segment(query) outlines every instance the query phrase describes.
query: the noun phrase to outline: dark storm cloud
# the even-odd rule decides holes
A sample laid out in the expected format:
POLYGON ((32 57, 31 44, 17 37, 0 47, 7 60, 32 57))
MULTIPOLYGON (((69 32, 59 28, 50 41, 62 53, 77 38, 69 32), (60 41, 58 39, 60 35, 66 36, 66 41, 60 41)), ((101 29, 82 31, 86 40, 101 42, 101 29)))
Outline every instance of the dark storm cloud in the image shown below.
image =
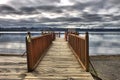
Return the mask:
POLYGON ((107 20, 108 19, 104 19, 104 18, 108 18, 112 20, 112 21, 116 20, 120 20, 120 14, 119 16, 107 15, 103 15, 101 16, 97 14, 91 14, 85 13, 81 16, 83 17, 66 17, 68 18, 64 17, 54 18, 53 19, 47 18, 43 18, 39 19, 40 23, 41 21, 44 22, 69 22, 67 23, 76 22, 103 22, 107 20))
POLYGON ((97 14, 89 14, 85 13, 82 15, 86 22, 87 21, 102 21, 102 17, 101 17, 97 14))
POLYGON ((49 5, 47 6, 43 6, 29 7, 22 7, 18 9, 23 13, 21 14, 38 14, 44 12, 58 13, 62 13, 62 9, 61 9, 58 7, 49 5))
POLYGON ((46 11, 50 12, 48 11, 58 13, 62 13, 62 9, 60 7, 52 6, 37 6, 39 7, 35 7, 39 10, 46 11))
POLYGON ((12 7, 7 5, 1 5, 0 8, 1 12, 3 10, 11 11, 15 11, 16 10, 12 7))
POLYGON ((50 5, 54 5, 54 4, 59 2, 61 0, 18 0, 20 1, 16 0, 12 0, 7 4, 18 7, 20 8, 21 6, 24 7, 33 6, 37 6, 50 5))
POLYGON ((88 22, 97 21, 102 21, 102 17, 98 16, 100 15, 94 14, 85 14, 81 17, 66 17, 68 18, 64 17, 61 17, 52 19, 48 18, 43 18, 40 20, 44 21, 42 20, 49 22, 49 21, 52 22, 70 22, 68 23, 73 22, 84 22, 82 21, 86 22, 90 21, 88 22))
MULTIPOLYGON (((84 21, 80 18, 76 17, 72 17, 66 18, 66 17, 52 18, 53 19, 45 17, 41 18, 39 20, 39 17, 37 21, 41 23, 48 22, 67 22, 65 23, 77 22, 84 21)), ((22 20, 20 21, 29 22, 36 22, 36 19, 30 18, 31 19, 22 20)))
POLYGON ((108 9, 115 6, 119 6, 114 4, 117 4, 115 3, 119 4, 120 2, 119 0, 94 0, 96 1, 90 0, 83 1, 79 0, 68 0, 74 3, 74 5, 70 6, 71 5, 65 6, 59 6, 58 8, 57 4, 61 1, 59 0, 22 0, 20 1, 12 0, 7 4, 13 6, 14 8, 18 10, 19 10, 20 8, 21 12, 26 13, 33 13, 38 12, 35 10, 40 10, 39 13, 41 10, 44 11, 56 12, 60 13, 59 12, 61 13, 63 9, 70 11, 71 10, 77 10, 81 12, 84 12, 84 9, 88 7, 91 9, 87 11, 90 12, 94 12, 94 15, 96 11, 96 14, 99 10, 104 9, 108 9))
POLYGON ((82 19, 77 17, 67 17, 69 18, 63 17, 58 18, 54 19, 58 22, 77 22, 82 21, 82 19))
POLYGON ((13 14, 21 16, 22 15, 37 15, 38 17, 35 17, 29 18, 26 20, 33 20, 53 22, 60 22, 58 21, 65 22, 83 22, 81 21, 87 22, 98 21, 100 22, 105 21, 109 18, 111 20, 120 20, 119 16, 120 14, 120 1, 118 0, 83 0, 68 0, 73 3, 74 3, 74 5, 58 6, 58 5, 60 2, 60 0, 21 0, 19 1, 15 0, 11 0, 10 2, 5 5, 1 5, 0 8, 0 13, 2 17, 2 14, 13 14), (53 18, 48 17, 50 16, 54 16, 55 15, 60 15, 60 16, 53 18), (43 15, 41 14, 43 13, 47 13, 49 16, 43 15), (53 13, 56 13, 52 15, 49 15, 53 13), (77 15, 71 15, 75 13, 77 15), (113 15, 117 13, 119 15, 113 15), (40 17, 38 16, 42 16, 43 17, 40 17), (105 14, 102 13, 106 12, 105 13, 105 14), (72 12, 75 11, 77 12, 72 12), (109 15, 106 15, 107 14, 109 15))
POLYGON ((6 5, 2 5, 1 7, 0 5, 0 11, 1 13, 12 14, 38 14, 42 12, 46 12, 57 13, 62 13, 62 9, 59 7, 54 6, 50 5, 46 6, 37 6, 33 7, 35 6, 31 7, 21 7, 16 9, 11 6, 6 5))
MULTIPOLYGON (((77 10, 81 12, 87 7, 92 7, 92 8, 94 11, 98 9, 95 8, 97 8, 100 7, 98 8, 102 7, 101 2, 103 1, 99 2, 92 2, 86 3, 74 2, 77 0, 73 1, 75 4, 71 6, 67 5, 69 6, 59 6, 59 8, 56 4, 55 6, 55 3, 59 3, 61 1, 59 0, 34 0, 36 1, 32 0, 22 0, 18 2, 19 1, 14 1, 14 0, 10 2, 9 5, 13 6, 16 10, 20 10, 22 12, 20 13, 27 14, 32 14, 33 12, 33 14, 38 12, 45 11, 49 12, 62 13, 62 11, 63 9, 67 11, 68 9, 68 11, 77 10)), ((21 12, 17 11, 15 12, 19 13, 21 12)))
POLYGON ((11 13, 17 12, 16 11, 13 7, 6 5, 1 5, 0 8, 0 13, 4 14, 11 13))
POLYGON ((120 6, 120 0, 110 0, 110 1, 112 4, 120 6))
POLYGON ((113 16, 112 19, 115 20, 120 20, 120 15, 116 15, 118 16, 113 16))
POLYGON ((36 11, 36 8, 32 7, 23 7, 19 9, 24 12, 29 12, 27 13, 32 12, 36 11))

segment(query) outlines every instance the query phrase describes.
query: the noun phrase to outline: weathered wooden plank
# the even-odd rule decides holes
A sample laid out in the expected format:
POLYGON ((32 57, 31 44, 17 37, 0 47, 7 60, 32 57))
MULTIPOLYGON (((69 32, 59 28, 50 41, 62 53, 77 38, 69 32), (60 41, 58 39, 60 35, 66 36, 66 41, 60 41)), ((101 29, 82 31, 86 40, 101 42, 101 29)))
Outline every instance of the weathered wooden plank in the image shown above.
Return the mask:
POLYGON ((40 63, 35 71, 36 72, 30 73, 32 74, 27 74, 26 78, 24 79, 26 80, 30 80, 28 79, 33 80, 70 80, 71 77, 74 80, 93 80, 93 79, 90 73, 84 71, 81 66, 77 61, 77 60, 70 49, 67 42, 66 43, 64 39, 59 39, 61 38, 57 39, 56 38, 56 42, 55 40, 52 45, 49 50, 48 50, 46 55, 43 59, 41 63, 40 63))
POLYGON ((94 80, 90 77, 39 77, 41 78, 37 77, 26 77, 26 79, 24 80, 30 80, 28 79, 32 80, 30 79, 35 80, 33 79, 37 80, 35 79, 42 80, 94 80))
POLYGON ((0 69, 6 68, 5 69, 12 68, 16 69, 15 68, 23 69, 26 68, 24 69, 28 68, 24 65, 24 66, 15 65, 17 66, 11 65, 12 66, 8 65, 4 65, 6 66, 2 65, 1 64, 0 69))
POLYGON ((0 73, 0 80, 23 80, 23 79, 25 76, 25 74, 23 73, 0 73))
POLYGON ((0 76, 6 76, 17 75, 21 76, 22 75, 26 75, 23 73, 19 73, 21 72, 17 73, 18 72, 14 73, 16 72, 12 72, 10 73, 0 73, 0 76))
POLYGON ((48 57, 44 59, 43 60, 43 61, 48 59, 53 60, 53 58, 55 62, 55 60, 58 61, 65 61, 66 63, 66 60, 73 61, 73 59, 76 63, 76 59, 72 58, 69 58, 65 57, 67 58, 63 57, 64 58, 60 57, 56 58, 58 57, 48 57))
POLYGON ((80 68, 82 66, 78 65, 74 65, 70 64, 72 65, 66 64, 50 64, 52 65, 47 66, 49 65, 39 65, 39 67, 54 67, 52 68, 56 67, 67 68, 65 67, 69 68, 73 68, 71 67, 76 68, 80 68))
POLYGON ((53 58, 51 57, 56 58, 74 58, 75 59, 74 55, 63 55, 66 53, 62 54, 64 53, 58 55, 52 54, 46 55, 46 58, 53 58))

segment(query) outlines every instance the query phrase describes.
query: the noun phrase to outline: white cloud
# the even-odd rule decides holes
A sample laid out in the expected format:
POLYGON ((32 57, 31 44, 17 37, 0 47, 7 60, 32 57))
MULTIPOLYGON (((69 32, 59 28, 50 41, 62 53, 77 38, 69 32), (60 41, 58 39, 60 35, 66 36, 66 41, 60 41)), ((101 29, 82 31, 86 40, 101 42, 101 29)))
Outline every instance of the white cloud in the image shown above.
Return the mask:
POLYGON ((105 9, 102 9, 98 10, 97 14, 108 14, 108 11, 105 9))
MULTIPOLYGON (((31 7, 44 6, 49 6, 49 5, 57 7, 55 8, 59 7, 62 7, 63 10, 65 7, 71 6, 66 10, 70 10, 69 8, 74 8, 72 9, 71 10, 75 9, 73 10, 77 10, 81 12, 94 13, 103 14, 112 13, 110 14, 115 13, 117 13, 119 11, 120 5, 120 1, 118 0, 18 0, 20 1, 16 0, 0 0, 2 3, 6 3, 8 5, 12 6, 16 9, 19 10, 19 8, 24 7, 29 7, 33 6, 31 7)), ((69 14, 71 14, 70 12, 69 14)))
POLYGON ((60 0, 60 3, 57 4, 57 6, 73 6, 75 4, 69 0, 60 0))
MULTIPOLYGON (((84 22, 86 21, 92 23, 92 22, 96 24, 95 22, 101 23, 106 21, 107 22, 114 21, 114 16, 119 16, 120 14, 120 1, 118 0, 18 0, 12 0, 8 2, 5 2, 6 5, 12 6, 13 9, 15 8, 15 12, 14 11, 9 11, 8 10, 8 14, 4 14, 0 13, 0 19, 6 19, 23 20, 33 20, 37 22, 43 22, 41 21, 47 22, 47 18, 49 20, 58 21, 56 20, 63 22, 61 23, 65 23, 65 19, 67 24, 71 24, 75 22, 76 21, 75 25, 76 24, 81 24, 78 22, 84 22), (102 16, 105 15, 110 15, 109 17, 107 16, 102 16), (71 22, 69 22, 70 20, 71 22), (43 19, 44 18, 46 19, 43 19), (73 21, 74 19, 74 22, 73 21), (67 22, 68 20, 68 23, 67 22)), ((4 7, 3 10, 7 12, 7 9, 6 11, 4 7)), ((10 8, 8 7, 6 8, 8 9, 10 8)), ((0 8, 1 11, 2 9, 3 8, 0 8)), ((115 19, 118 20, 118 19, 119 18, 115 19)), ((98 24, 96 25, 101 25, 99 24, 98 24)), ((52 24, 52 21, 51 22, 52 24)))
POLYGON ((92 8, 93 7, 87 7, 82 11, 89 13, 93 13, 92 8))
POLYGON ((63 15, 61 14, 53 13, 47 12, 43 12, 42 11, 41 16, 43 16, 47 18, 53 19, 54 18, 63 17, 63 15))
POLYGON ((120 9, 118 8, 113 8, 115 7, 111 8, 107 11, 111 14, 117 13, 120 9))
POLYGON ((73 1, 83 3, 87 3, 94 2, 92 3, 97 2, 102 1, 100 0, 73 0, 75 1, 71 0, 71 1, 75 2, 73 1))
POLYGON ((10 1, 12 0, 0 0, 0 4, 5 4, 9 2, 10 1))
POLYGON ((43 18, 41 17, 43 16, 34 14, 32 15, 20 15, 22 16, 18 15, 8 15, 0 16, 0 19, 9 19, 18 20, 23 19, 36 18, 43 18))
POLYGON ((12 6, 16 8, 18 8, 26 6, 30 7, 33 6, 42 6, 45 5, 43 6, 48 5, 55 5, 60 1, 58 0, 18 0, 20 1, 16 0, 12 0, 7 3, 7 4, 12 6))
POLYGON ((63 10, 63 13, 62 13, 64 16, 65 18, 65 16, 70 17, 80 17, 82 13, 81 11, 75 10, 69 11, 71 10, 67 11, 69 10, 63 10))

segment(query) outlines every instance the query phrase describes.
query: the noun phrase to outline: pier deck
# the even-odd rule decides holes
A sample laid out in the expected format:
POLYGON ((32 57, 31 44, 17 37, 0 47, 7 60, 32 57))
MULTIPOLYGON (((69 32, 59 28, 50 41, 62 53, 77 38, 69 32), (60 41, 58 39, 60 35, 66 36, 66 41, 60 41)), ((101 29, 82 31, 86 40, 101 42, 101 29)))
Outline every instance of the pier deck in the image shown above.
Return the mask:
POLYGON ((90 73, 85 71, 78 62, 73 53, 69 47, 68 42, 61 38, 58 38, 54 41, 53 42, 46 54, 42 61, 40 62, 38 66, 35 70, 35 71, 26 74, 25 80, 94 80, 90 73))

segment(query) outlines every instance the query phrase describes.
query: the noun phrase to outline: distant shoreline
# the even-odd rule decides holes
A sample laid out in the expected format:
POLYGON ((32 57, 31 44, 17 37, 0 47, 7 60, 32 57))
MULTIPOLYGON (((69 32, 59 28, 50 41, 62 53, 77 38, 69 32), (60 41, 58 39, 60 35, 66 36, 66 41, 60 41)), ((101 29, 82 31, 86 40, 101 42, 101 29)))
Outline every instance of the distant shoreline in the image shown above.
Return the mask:
MULTIPOLYGON (((99 35, 104 34, 108 35, 106 34, 110 34, 115 35, 113 34, 117 35, 118 34, 119 36, 120 32, 120 31, 87 31, 88 32, 90 33, 88 34, 99 34, 97 35, 101 34, 99 35)), ((17 34, 15 35, 20 34, 27 34, 28 31, 5 31, 0 31, 0 34, 17 34)), ((41 31, 29 31, 30 32, 33 34, 41 34, 41 31)), ((64 34, 65 32, 66 31, 54 31, 55 33, 59 33, 60 32, 60 34, 64 34)), ((79 34, 84 34, 86 31, 79 31, 78 30, 79 34)))
MULTIPOLYGON (((71 28, 48 28, 50 27, 46 28, 48 27, 44 28, 33 28, 35 27, 29 28, 24 27, 20 28, 1 28, 0 26, 0 31, 22 31, 20 32, 24 31, 28 32, 26 31, 68 31, 68 29, 73 29, 71 28)), ((120 30, 120 28, 72 28, 75 29, 77 31, 90 32, 119 32, 120 30)))

